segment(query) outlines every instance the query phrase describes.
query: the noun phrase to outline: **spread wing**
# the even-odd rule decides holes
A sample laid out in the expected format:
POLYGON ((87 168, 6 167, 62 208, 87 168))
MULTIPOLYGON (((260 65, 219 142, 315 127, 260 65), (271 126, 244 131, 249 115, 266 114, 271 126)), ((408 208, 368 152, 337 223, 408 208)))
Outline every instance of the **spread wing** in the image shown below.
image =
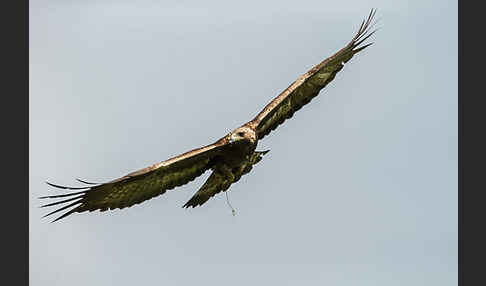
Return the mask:
POLYGON ((292 115, 304 105, 310 102, 328 83, 332 81, 337 73, 343 68, 344 64, 351 59, 354 55, 372 44, 372 43, 361 46, 360 45, 377 30, 369 33, 370 25, 377 10, 372 9, 366 21, 363 21, 358 32, 352 40, 342 49, 330 57, 326 59, 301 76, 295 81, 285 90, 268 104, 249 124, 257 129, 258 138, 261 139, 268 134, 287 119, 292 117, 292 115))
MULTIPOLYGON (((66 205, 46 215, 47 216, 72 207, 69 211, 58 217, 54 222, 75 212, 93 211, 96 210, 104 211, 109 209, 124 208, 137 204, 164 193, 168 190, 185 184, 193 180, 212 167, 215 157, 225 152, 226 141, 222 139, 213 144, 197 149, 190 151, 165 161, 131 173, 109 182, 89 187, 75 188, 56 185, 49 183, 48 184, 55 187, 74 190, 84 190, 82 191, 59 195, 41 197, 41 199, 63 198, 68 197, 64 200, 44 205, 41 207, 47 207, 62 204, 66 205)), ((89 184, 91 183, 80 181, 89 184)))
POLYGON ((226 191, 232 183, 236 183, 242 176, 250 172, 253 166, 261 160, 263 155, 269 152, 269 150, 265 151, 255 151, 250 157, 247 163, 242 166, 240 172, 235 173, 235 179, 231 182, 227 182, 226 178, 220 174, 214 171, 212 173, 204 184, 193 196, 183 207, 185 208, 194 207, 198 206, 203 204, 216 194, 222 191, 226 191))

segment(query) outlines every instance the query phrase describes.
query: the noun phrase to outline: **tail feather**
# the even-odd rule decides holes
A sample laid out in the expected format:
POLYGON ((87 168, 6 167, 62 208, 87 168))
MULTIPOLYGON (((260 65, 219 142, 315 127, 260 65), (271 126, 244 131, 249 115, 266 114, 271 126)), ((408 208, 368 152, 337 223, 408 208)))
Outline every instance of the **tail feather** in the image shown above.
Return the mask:
POLYGON ((234 173, 235 176, 233 181, 230 182, 220 174, 214 171, 199 190, 190 198, 190 200, 183 205, 183 208, 196 207, 202 205, 212 197, 217 194, 228 189, 230 185, 238 181, 243 175, 247 174, 251 170, 253 165, 257 163, 261 160, 263 155, 267 154, 270 150, 264 151, 255 151, 250 157, 248 162, 241 170, 234 173))

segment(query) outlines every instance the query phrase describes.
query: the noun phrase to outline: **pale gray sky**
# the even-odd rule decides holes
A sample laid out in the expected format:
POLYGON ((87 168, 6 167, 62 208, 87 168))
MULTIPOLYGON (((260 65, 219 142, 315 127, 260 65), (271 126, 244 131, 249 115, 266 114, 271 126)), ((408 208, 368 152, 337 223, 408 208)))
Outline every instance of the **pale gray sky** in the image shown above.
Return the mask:
POLYGON ((457 1, 238 1, 75 1, 30 0, 30 285, 326 285, 457 285, 457 1), (187 210, 180 208, 203 183, 209 172, 185 186, 125 210, 75 214, 53 225, 40 217, 49 210, 39 208, 38 196, 60 192, 44 184, 45 180, 73 186, 75 177, 95 181, 106 181, 211 142, 250 119, 301 74, 342 47, 353 37, 360 23, 372 7, 378 8, 379 30, 373 38, 375 44, 352 59, 320 95, 260 143, 258 150, 272 150, 251 172, 230 188, 229 196, 237 214, 234 218, 221 193, 201 207, 187 210))

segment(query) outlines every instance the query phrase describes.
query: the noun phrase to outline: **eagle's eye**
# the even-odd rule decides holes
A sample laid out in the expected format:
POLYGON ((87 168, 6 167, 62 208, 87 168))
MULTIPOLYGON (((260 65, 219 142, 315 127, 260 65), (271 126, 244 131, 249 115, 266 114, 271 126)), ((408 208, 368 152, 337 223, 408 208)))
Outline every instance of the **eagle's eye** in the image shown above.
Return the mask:
POLYGON ((243 137, 244 136, 244 132, 238 132, 237 134, 239 137, 243 137))

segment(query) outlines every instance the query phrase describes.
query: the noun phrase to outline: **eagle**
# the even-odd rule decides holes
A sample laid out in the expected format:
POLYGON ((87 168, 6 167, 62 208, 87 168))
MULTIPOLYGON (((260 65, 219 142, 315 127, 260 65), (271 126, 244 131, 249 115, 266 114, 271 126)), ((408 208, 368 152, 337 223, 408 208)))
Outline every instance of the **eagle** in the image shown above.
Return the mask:
POLYGON ((97 210, 102 211, 125 208, 138 204, 165 193, 166 191, 188 183, 209 170, 213 170, 206 181, 194 195, 182 206, 186 208, 200 206, 220 192, 225 192, 244 175, 248 174, 269 150, 263 151, 256 151, 256 144, 319 94, 320 90, 333 80, 336 75, 353 56, 374 43, 363 44, 376 30, 369 32, 374 23, 373 19, 377 10, 372 8, 367 18, 362 21, 357 33, 347 45, 333 55, 327 58, 302 75, 280 94, 264 107, 262 111, 254 118, 213 143, 187 152, 164 161, 130 173, 117 179, 103 183, 92 183, 78 179, 85 187, 68 187, 45 182, 51 186, 67 190, 78 190, 64 194, 44 196, 39 199, 57 199, 62 198, 62 200, 46 204, 40 207, 62 206, 47 214, 44 217, 69 209, 68 211, 56 218, 54 222, 66 217, 71 214, 97 210))

